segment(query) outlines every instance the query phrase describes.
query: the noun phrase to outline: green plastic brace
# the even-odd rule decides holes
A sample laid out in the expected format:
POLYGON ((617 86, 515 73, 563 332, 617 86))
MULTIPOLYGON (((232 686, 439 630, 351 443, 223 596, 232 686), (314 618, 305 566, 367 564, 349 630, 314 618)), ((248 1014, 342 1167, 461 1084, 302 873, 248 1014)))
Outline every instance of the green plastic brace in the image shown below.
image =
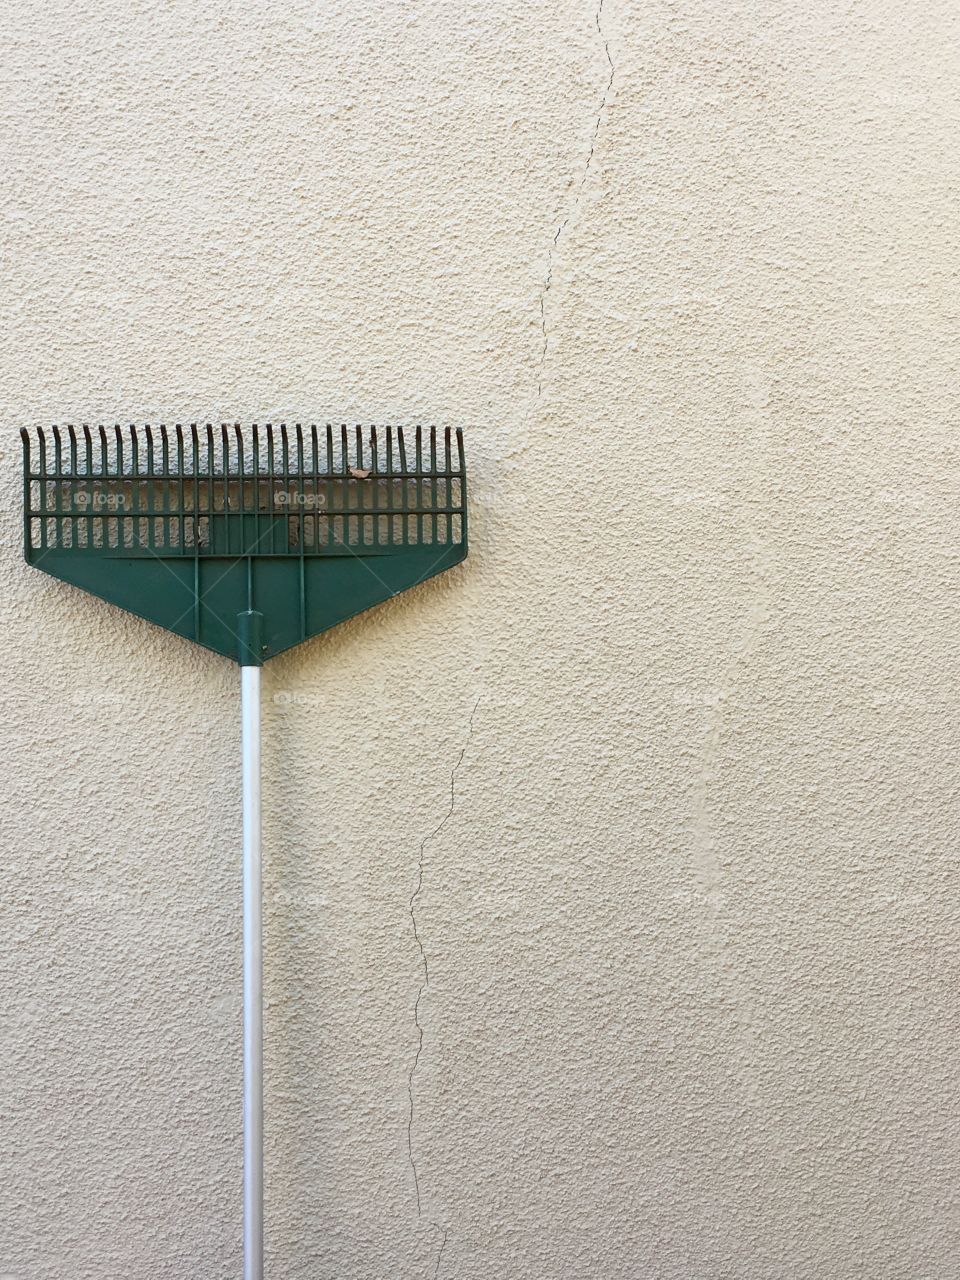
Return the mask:
POLYGON ((24 549, 29 564, 239 662, 261 662, 461 562, 467 555, 466 477, 461 432, 414 429, 411 441, 402 429, 297 426, 258 427, 58 428, 22 433, 24 453, 24 549))

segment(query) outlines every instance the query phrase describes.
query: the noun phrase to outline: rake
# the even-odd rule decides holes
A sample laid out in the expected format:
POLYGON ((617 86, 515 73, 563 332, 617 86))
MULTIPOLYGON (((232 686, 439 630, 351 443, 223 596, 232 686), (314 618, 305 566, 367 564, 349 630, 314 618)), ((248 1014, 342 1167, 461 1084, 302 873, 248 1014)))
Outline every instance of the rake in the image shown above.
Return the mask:
POLYGON ((243 862, 243 1280, 263 1280, 262 924, 260 746, 260 669, 264 661, 461 562, 467 555, 466 477, 462 433, 387 428, 256 426, 57 428, 23 433, 24 549, 28 563, 239 663, 241 671, 243 862))

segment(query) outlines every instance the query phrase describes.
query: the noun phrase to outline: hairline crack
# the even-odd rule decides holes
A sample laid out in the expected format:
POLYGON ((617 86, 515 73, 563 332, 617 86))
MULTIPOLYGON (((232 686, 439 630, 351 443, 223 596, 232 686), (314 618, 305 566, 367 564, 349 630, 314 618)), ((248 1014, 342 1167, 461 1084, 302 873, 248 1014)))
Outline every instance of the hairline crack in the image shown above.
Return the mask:
MULTIPOLYGON (((473 735, 474 720, 482 698, 481 694, 476 700, 470 714, 466 738, 450 773, 449 805, 438 825, 421 839, 418 856, 416 885, 408 903, 414 938, 417 946, 422 976, 414 1004, 414 1018, 417 1035, 417 1047, 408 1078, 409 1107, 407 1129, 408 1159, 413 1177, 418 1219, 423 1217, 418 1166, 414 1152, 413 1129, 415 1114, 415 1097, 414 1082, 424 1045, 424 1029, 419 1014, 420 1005, 429 983, 429 969, 428 960, 417 922, 417 901, 422 892, 425 865, 424 858, 426 845, 438 837, 452 816, 456 805, 456 776, 462 764, 473 735)), ((448 1229, 433 1220, 431 1224, 441 1237, 434 1275, 435 1280, 439 1273, 443 1253, 447 1243, 448 1229)))
POLYGON ((610 50, 610 42, 604 32, 601 22, 604 0, 600 0, 594 17, 597 33, 602 44, 609 69, 609 74, 597 112, 587 156, 583 166, 570 209, 558 226, 548 250, 547 265, 544 283, 539 295, 540 324, 542 337, 541 353, 537 371, 537 400, 542 396, 543 380, 549 345, 547 318, 547 297, 551 290, 553 282, 554 256, 562 236, 574 218, 579 208, 583 190, 592 166, 603 116, 607 107, 615 76, 615 67, 610 50))

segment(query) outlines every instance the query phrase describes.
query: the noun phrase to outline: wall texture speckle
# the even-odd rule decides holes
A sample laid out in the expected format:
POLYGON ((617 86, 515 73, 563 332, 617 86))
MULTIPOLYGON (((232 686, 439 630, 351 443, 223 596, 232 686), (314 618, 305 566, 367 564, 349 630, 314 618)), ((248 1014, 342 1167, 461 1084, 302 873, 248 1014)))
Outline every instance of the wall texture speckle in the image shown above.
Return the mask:
POLYGON ((285 1280, 940 1280, 960 1274, 958 1053, 960 1010, 958 438, 960 15, 954 2, 739 0, 466 0, 188 3, 184 0, 17 0, 0 18, 2 201, 3 757, 0 1275, 7 1280, 229 1280, 240 1263, 239 683, 235 667, 23 566, 17 428, 61 421, 319 420, 464 425, 472 477, 472 558, 456 571, 277 660, 265 670, 267 1273, 285 1280))

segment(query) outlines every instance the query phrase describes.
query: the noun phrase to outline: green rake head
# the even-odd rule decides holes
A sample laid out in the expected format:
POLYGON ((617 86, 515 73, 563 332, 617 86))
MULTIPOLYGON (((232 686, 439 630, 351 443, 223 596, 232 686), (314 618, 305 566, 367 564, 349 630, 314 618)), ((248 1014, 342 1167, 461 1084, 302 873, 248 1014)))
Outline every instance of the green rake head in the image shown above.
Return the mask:
POLYGON ((459 563, 467 554, 466 477, 461 433, 397 429, 306 427, 261 427, 57 428, 22 434, 24 453, 24 541, 28 563, 245 665, 257 664, 459 563))

